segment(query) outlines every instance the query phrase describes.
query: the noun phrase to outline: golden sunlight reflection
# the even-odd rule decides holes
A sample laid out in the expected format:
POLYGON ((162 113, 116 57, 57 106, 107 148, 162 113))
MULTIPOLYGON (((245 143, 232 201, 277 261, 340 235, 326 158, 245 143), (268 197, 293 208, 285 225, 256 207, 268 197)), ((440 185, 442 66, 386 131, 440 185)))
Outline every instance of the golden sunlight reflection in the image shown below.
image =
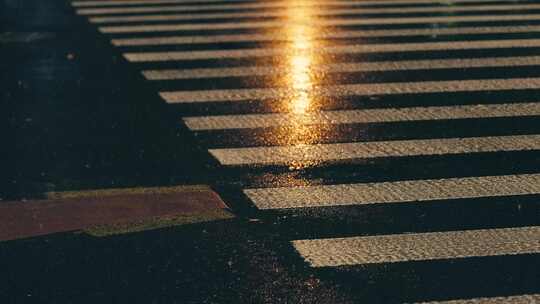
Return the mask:
POLYGON ((290 61, 290 67, 291 71, 289 76, 291 82, 290 86, 293 95, 289 101, 290 107, 290 112, 296 114, 304 114, 308 111, 311 102, 310 93, 312 85, 310 74, 310 61, 307 56, 293 55, 290 61))
MULTIPOLYGON (((315 143, 320 139, 320 132, 317 132, 317 128, 308 127, 308 123, 311 119, 310 114, 315 108, 316 97, 312 95, 316 84, 316 76, 313 72, 316 62, 314 52, 316 41, 313 40, 315 29, 313 19, 313 11, 317 7, 309 6, 295 6, 288 9, 287 15, 288 17, 286 29, 286 34, 291 42, 289 46, 290 50, 287 64, 288 68, 286 79, 286 84, 288 88, 289 94, 285 101, 285 110, 290 114, 290 131, 281 134, 280 142, 285 145, 292 145, 298 148, 315 143)), ((299 161, 289 164, 291 170, 300 169, 317 165, 319 161, 299 161)), ((300 1, 294 4, 302 4, 307 1, 300 1)))

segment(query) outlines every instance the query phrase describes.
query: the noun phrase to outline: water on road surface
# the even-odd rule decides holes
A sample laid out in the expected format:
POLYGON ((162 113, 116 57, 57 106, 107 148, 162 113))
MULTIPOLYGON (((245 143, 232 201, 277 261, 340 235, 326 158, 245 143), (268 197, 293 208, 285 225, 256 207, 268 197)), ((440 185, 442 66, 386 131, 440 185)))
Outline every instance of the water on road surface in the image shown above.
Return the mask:
POLYGON ((182 124, 196 135, 198 143, 208 151, 209 163, 222 177, 213 183, 238 214, 269 219, 268 229, 281 233, 289 248, 286 254, 324 279, 338 282, 354 297, 374 303, 389 302, 486 303, 540 303, 540 205, 540 2, 523 0, 289 0, 262 1, 250 0, 87 0, 71 2, 75 10, 104 34, 129 63, 154 89, 182 124))

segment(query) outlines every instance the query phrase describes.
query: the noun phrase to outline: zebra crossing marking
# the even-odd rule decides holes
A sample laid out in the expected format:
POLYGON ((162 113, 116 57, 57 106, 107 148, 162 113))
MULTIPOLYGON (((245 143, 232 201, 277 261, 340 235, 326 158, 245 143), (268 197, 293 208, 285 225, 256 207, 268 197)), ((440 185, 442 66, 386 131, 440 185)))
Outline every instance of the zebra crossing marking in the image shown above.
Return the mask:
MULTIPOLYGON (((229 10, 248 9, 288 8, 300 8, 320 6, 322 3, 305 1, 293 4, 284 1, 272 2, 266 2, 244 3, 238 1, 238 3, 216 3, 221 0, 210 0, 215 4, 205 5, 194 5, 184 6, 180 5, 166 6, 158 6, 130 7, 130 5, 123 7, 113 7, 83 8, 77 9, 76 12, 81 15, 99 15, 122 14, 171 11, 186 12, 196 12, 210 10, 218 10, 225 11, 229 10)), ((372 5, 383 6, 387 5, 420 4, 435 4, 446 5, 450 2, 446 0, 386 0, 364 1, 355 3, 348 1, 331 0, 323 2, 324 6, 334 6, 339 5, 352 7, 357 6, 368 6, 372 5)), ((476 3, 516 3, 515 0, 452 0, 451 4, 476 3)), ((194 1, 164 0, 159 0, 162 2, 152 2, 156 4, 185 4, 194 3, 194 1)), ((71 6, 78 7, 84 7, 83 3, 93 3, 88 1, 74 1, 71 6)), ((153 4, 149 3, 136 3, 136 5, 145 4, 153 4)))
POLYGON ((462 299, 442 301, 432 301, 428 302, 416 303, 417 304, 525 304, 540 303, 540 294, 528 294, 524 295, 517 295, 501 297, 487 297, 467 299, 462 299))
POLYGON ((510 151, 521 151, 540 150, 540 135, 517 135, 513 136, 500 136, 436 139, 406 140, 363 142, 324 144, 260 147, 209 149, 210 153, 224 166, 290 164, 296 162, 315 162, 338 161, 357 159, 366 159, 388 157, 425 156, 479 153, 510 151))
POLYGON ((334 267, 348 265, 358 265, 401 262, 479 257, 540 253, 540 227, 536 226, 529 227, 458 231, 372 236, 326 239, 300 240, 293 241, 292 244, 302 257, 313 267, 334 267))
POLYGON ((243 189, 244 193, 253 203, 260 210, 321 207, 356 205, 389 204, 472 198, 509 196, 518 195, 540 194, 540 174, 523 174, 519 175, 489 176, 454 178, 384 182, 309 186, 287 187, 243 189))
MULTIPOLYGON (((399 29, 387 30, 383 29, 371 30, 316 31, 308 38, 313 40, 318 39, 340 39, 342 38, 387 37, 423 36, 428 35, 434 37, 442 35, 496 34, 517 33, 533 33, 540 32, 540 26, 507 26, 485 27, 432 28, 424 29, 399 29)), ((120 47, 141 46, 195 44, 214 43, 247 42, 294 41, 296 37, 285 36, 281 33, 262 33, 260 34, 242 34, 199 36, 176 36, 133 38, 118 38, 110 40, 112 44, 120 47)))
MULTIPOLYGON (((522 4, 518 5, 498 5, 488 6, 484 5, 478 6, 467 6, 463 7, 455 6, 425 7, 395 8, 355 8, 341 9, 330 8, 312 13, 315 18, 322 16, 344 15, 367 14, 427 13, 445 13, 499 11, 516 11, 540 9, 540 4, 522 4)), ((258 18, 281 17, 287 17, 288 12, 285 10, 281 11, 274 11, 260 12, 256 11, 244 12, 211 13, 197 14, 157 15, 118 16, 108 17, 92 17, 88 19, 92 23, 118 23, 148 21, 177 21, 181 20, 188 21, 207 20, 227 18, 258 18)))
MULTIPOLYGON (((330 46, 309 50, 310 54, 316 55, 333 54, 360 54, 377 53, 400 52, 458 50, 491 49, 512 48, 531 48, 540 47, 540 39, 510 39, 506 40, 494 40, 439 42, 403 43, 365 44, 359 44, 330 46)), ((230 59, 251 58, 273 56, 290 56, 296 52, 292 48, 276 48, 239 49, 227 50, 189 51, 153 52, 127 52, 122 55, 130 62, 160 62, 180 60, 223 59, 230 59)))
MULTIPOLYGON (((389 71, 394 71, 438 69, 474 68, 487 67, 507 67, 530 66, 540 65, 540 56, 522 56, 518 57, 471 58, 463 59, 447 59, 425 60, 394 61, 333 63, 321 65, 314 65, 309 67, 309 74, 343 73, 360 72, 389 71)), ((202 78, 220 78, 231 77, 254 76, 285 75, 291 71, 279 64, 268 66, 254 66, 222 68, 182 69, 152 70, 148 70, 142 71, 143 76, 148 80, 168 80, 202 78)))
POLYGON ((189 129, 194 131, 211 130, 238 129, 265 128, 271 127, 303 125, 330 124, 370 123, 387 122, 412 121, 477 118, 512 117, 535 116, 540 114, 540 102, 536 103, 495 104, 481 105, 469 105, 399 108, 382 109, 348 110, 308 112, 304 114, 291 114, 287 113, 275 114, 216 115, 212 116, 184 117, 183 120, 189 129))
MULTIPOLYGON (((540 20, 540 14, 528 14, 524 15, 499 15, 457 16, 431 17, 385 18, 361 18, 357 19, 347 18, 323 19, 316 19, 308 22, 309 25, 315 27, 374 25, 416 24, 423 23, 439 23, 462 22, 504 21, 529 21, 540 20)), ((149 25, 128 25, 102 26, 97 29, 104 34, 126 34, 156 32, 191 31, 200 30, 228 30, 245 29, 281 27, 287 24, 294 24, 291 22, 285 22, 281 20, 274 21, 259 21, 212 23, 167 24, 149 25)))
MULTIPOLYGON (((536 254, 540 253, 540 227, 527 227, 388 235, 292 241, 292 245, 312 267, 326 267, 509 255, 536 254)), ((314 186, 249 189, 242 190, 259 209, 279 209, 418 202, 467 198, 511 196, 540 194, 540 174, 513 175, 314 186)), ((441 139, 392 141, 227 149, 212 149, 208 151, 223 165, 247 165, 276 164, 292 162, 423 155, 447 155, 461 153, 540 150, 540 135, 523 135, 441 139)), ((470 105, 382 109, 329 111, 301 114, 263 114, 184 117, 184 121, 191 130, 211 130, 257 128, 297 124, 335 124, 475 118, 510 117, 540 115, 540 103, 518 103, 514 104, 470 105)), ((158 21, 190 21, 226 18, 286 17, 286 11, 204 13, 205 10, 221 10, 285 8, 285 1, 245 3, 223 0, 204 0, 211 5, 202 5, 192 0, 112 0, 108 1, 72 1, 73 7, 91 7, 76 10, 79 14, 91 16, 88 21, 101 24, 158 21), (189 6, 137 6, 156 4, 189 4, 194 4, 189 6), (165 12, 196 13, 171 15, 159 14, 165 12), (125 15, 133 13, 159 13, 151 15, 125 15)), ((317 96, 384 95, 412 93, 483 91, 540 89, 540 78, 516 78, 512 79, 492 79, 337 85, 314 88, 310 94, 317 96)), ((357 8, 345 9, 329 7, 313 16, 369 14, 506 11, 516 11, 540 8, 538 4, 521 4, 512 0, 462 0, 448 1, 426 0, 370 0, 357 3, 345 1, 326 1, 323 5, 387 6, 406 4, 515 3, 510 5, 357 8)), ((540 56, 517 57, 392 61, 372 63, 341 63, 310 67, 310 72, 319 73, 489 67, 516 67, 540 64, 540 56)), ((506 40, 335 46, 313 51, 313 53, 368 53, 475 49, 490 48, 532 48, 540 46, 540 39, 514 39, 506 40)), ((503 26, 499 27, 469 27, 421 29, 318 31, 308 39, 417 36, 422 35, 500 34, 540 32, 540 26, 503 26)), ((522 15, 461 16, 347 19, 314 19, 309 22, 310 26, 384 25, 498 21, 540 21, 540 14, 522 15)), ((295 94, 294 89, 242 89, 197 91, 159 92, 168 103, 225 102, 288 97, 295 94)), ((262 33, 201 36, 181 36, 111 39, 114 46, 142 46, 230 42, 291 41, 297 38, 275 33, 262 33)), ((289 55, 290 49, 262 49, 213 51, 125 53, 125 58, 133 62, 156 62, 176 60, 218 59, 289 55)), ((101 26, 101 33, 121 34, 228 29, 261 29, 283 26, 283 21, 248 22, 229 23, 138 25, 101 26)), ((255 67, 172 70, 146 70, 141 73, 150 81, 279 74, 279 67, 255 67)), ((521 303, 540 302, 540 294, 431 302, 452 304, 471 303, 521 303)), ((298 7, 320 5, 320 2, 302 2, 298 7)))
MULTIPOLYGON (((197 4, 201 2, 200 0, 101 0, 93 1, 89 0, 87 1, 75 1, 71 2, 72 6, 77 7, 87 7, 98 6, 102 7, 123 5, 130 6, 142 5, 155 4, 197 4)), ((241 3, 245 0, 204 0, 204 2, 209 3, 215 3, 219 5, 221 3, 232 3, 237 2, 241 3)))
MULTIPOLYGON (((386 95, 407 94, 456 92, 481 91, 521 90, 532 89, 540 89, 540 78, 512 78, 510 79, 493 79, 434 81, 412 82, 355 84, 320 86, 312 89, 309 96, 314 98, 327 97, 360 96, 386 95)), ((253 89, 236 89, 214 90, 186 91, 165 91, 158 94, 168 103, 193 103, 216 102, 233 102, 272 99, 280 99, 287 100, 292 98, 298 93, 294 90, 289 88, 257 88, 253 89)))

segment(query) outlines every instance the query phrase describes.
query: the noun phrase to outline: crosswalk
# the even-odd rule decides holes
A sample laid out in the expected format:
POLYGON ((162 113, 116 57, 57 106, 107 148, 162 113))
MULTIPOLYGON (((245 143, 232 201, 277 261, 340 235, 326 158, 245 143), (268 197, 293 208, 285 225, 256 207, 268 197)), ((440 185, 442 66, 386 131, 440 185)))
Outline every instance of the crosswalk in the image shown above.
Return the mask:
POLYGON ((294 241, 293 245, 304 258, 314 267, 321 267, 379 263, 391 263, 423 260, 464 258, 478 256, 513 255, 538 252, 540 245, 537 241, 540 230, 538 226, 528 228, 516 228, 425 233, 415 234, 375 236, 294 241))
POLYGON ((465 198, 522 195, 540 193, 540 175, 536 174, 523 175, 492 176, 457 178, 429 180, 400 181, 394 182, 369 183, 295 187, 247 189, 243 191, 259 209, 277 209, 345 205, 353 204, 358 205, 391 203, 424 202, 465 198))
MULTIPOLYGON (((370 9, 360 8, 338 9, 327 11, 319 11, 316 16, 354 15, 361 14, 366 15, 370 14, 393 13, 430 13, 453 12, 466 12, 473 11, 486 12, 484 11, 492 12, 514 10, 540 9, 540 5, 536 4, 527 4, 525 5, 496 5, 488 7, 484 6, 452 7, 432 7, 404 8, 370 9)), ((258 18, 283 17, 285 13, 278 11, 270 11, 268 12, 251 12, 229 13, 210 13, 194 15, 176 14, 178 15, 152 15, 130 16, 108 17, 93 17, 88 20, 93 23, 112 23, 119 22, 123 23, 143 21, 163 21, 186 20, 208 20, 232 18, 238 19, 247 18, 258 18)))
POLYGON ((529 0, 229 0, 72 0, 73 11, 82 16, 114 45, 129 64, 135 67, 166 104, 179 113, 179 122, 187 127, 205 147, 216 170, 227 172, 250 172, 232 183, 216 181, 227 195, 239 200, 233 206, 264 216, 307 219, 302 228, 283 236, 295 258, 300 259, 308 269, 337 280, 342 273, 360 301, 426 303, 540 303, 538 271, 527 271, 539 266, 540 242, 540 72, 540 2, 529 0), (379 278, 385 296, 361 292, 363 282, 352 279, 372 272, 385 267, 379 278), (393 277, 409 288, 383 288, 393 277), (469 267, 478 287, 462 282, 469 267), (453 286, 440 287, 439 279, 453 286))
MULTIPOLYGON (((470 41, 452 42, 439 42, 405 43, 367 44, 361 44, 330 46, 323 49, 310 50, 310 55, 341 54, 359 54, 399 52, 442 51, 480 49, 491 48, 489 49, 506 48, 529 48, 538 47, 540 44, 540 39, 510 39, 508 40, 470 41)), ((286 48, 265 48, 263 49, 231 50, 201 51, 150 52, 140 53, 125 53, 124 56, 128 61, 135 62, 150 62, 207 59, 249 58, 254 57, 277 56, 286 56, 292 52, 286 48)), ((143 30, 154 30, 151 28, 146 28, 143 30)))
MULTIPOLYGON (((443 28, 438 27, 432 28, 393 29, 391 30, 379 29, 327 31, 313 33, 312 39, 333 39, 381 37, 422 36, 458 35, 487 34, 530 33, 535 33, 540 32, 540 26, 529 25, 525 26, 499 26, 443 28)), ((135 46, 170 45, 184 45, 210 43, 245 42, 286 41, 293 41, 295 37, 290 37, 284 36, 278 32, 276 33, 268 33, 238 34, 203 36, 167 36, 136 38, 118 38, 110 40, 114 46, 135 46)))
POLYGON ((424 302, 424 304, 432 303, 433 304, 437 303, 444 304, 477 304, 492 303, 496 304, 501 303, 499 304, 508 303, 522 304, 529 303, 537 303, 540 299, 540 295, 536 294, 529 295, 516 296, 504 297, 480 298, 470 299, 465 299, 447 301, 429 302, 424 302))

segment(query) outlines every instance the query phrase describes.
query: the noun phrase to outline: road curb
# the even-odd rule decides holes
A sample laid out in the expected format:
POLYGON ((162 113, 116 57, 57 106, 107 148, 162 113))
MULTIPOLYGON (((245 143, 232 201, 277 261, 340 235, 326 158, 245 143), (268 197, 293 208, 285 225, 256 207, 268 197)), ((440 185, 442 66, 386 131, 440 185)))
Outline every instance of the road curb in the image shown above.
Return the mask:
POLYGON ((44 200, 13 201, 0 204, 0 241, 4 241, 45 235, 55 233, 81 230, 97 226, 122 224, 160 218, 170 218, 176 216, 189 216, 217 211, 225 211, 229 209, 220 197, 209 186, 191 186, 118 189, 98 190, 74 192, 64 192, 48 193, 44 200))

